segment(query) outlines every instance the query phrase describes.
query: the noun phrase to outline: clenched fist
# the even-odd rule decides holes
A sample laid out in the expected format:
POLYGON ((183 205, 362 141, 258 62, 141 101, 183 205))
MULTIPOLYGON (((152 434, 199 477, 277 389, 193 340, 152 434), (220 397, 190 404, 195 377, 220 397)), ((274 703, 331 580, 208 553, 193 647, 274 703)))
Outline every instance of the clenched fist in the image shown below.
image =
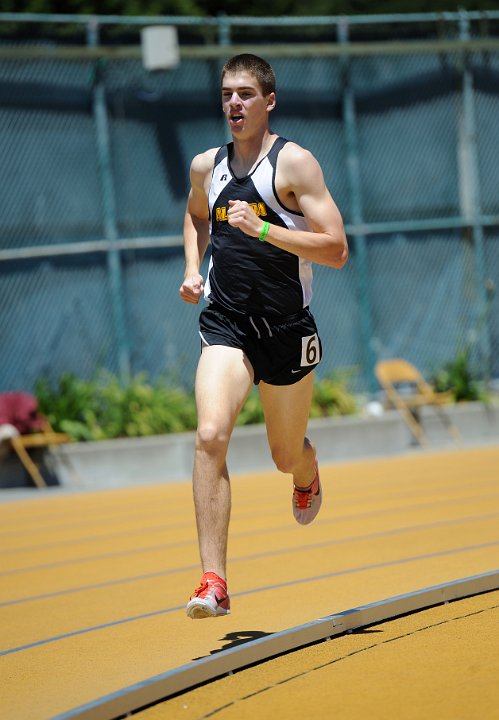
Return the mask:
POLYGON ((193 274, 195 275, 186 276, 179 290, 180 297, 186 302, 192 304, 197 304, 202 294, 204 289, 202 276, 199 274, 193 274))

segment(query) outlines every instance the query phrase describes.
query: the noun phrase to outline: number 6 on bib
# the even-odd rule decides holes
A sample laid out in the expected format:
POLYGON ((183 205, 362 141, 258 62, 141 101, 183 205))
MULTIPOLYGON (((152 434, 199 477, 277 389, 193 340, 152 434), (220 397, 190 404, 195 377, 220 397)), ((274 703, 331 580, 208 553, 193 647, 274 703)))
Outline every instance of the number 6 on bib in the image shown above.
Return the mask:
POLYGON ((302 342, 301 367, 316 365, 321 360, 320 346, 319 339, 316 333, 313 335, 302 338, 302 342))

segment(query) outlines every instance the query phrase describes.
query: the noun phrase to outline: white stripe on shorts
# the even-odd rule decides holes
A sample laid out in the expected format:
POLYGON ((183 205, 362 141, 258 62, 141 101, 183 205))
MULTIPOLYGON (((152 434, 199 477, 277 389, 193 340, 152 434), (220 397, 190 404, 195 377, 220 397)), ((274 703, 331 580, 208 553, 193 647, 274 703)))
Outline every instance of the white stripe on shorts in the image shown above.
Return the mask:
POLYGON ((209 347, 209 343, 207 342, 205 338, 201 332, 200 330, 199 333, 199 334, 201 338, 203 348, 204 347, 209 347))

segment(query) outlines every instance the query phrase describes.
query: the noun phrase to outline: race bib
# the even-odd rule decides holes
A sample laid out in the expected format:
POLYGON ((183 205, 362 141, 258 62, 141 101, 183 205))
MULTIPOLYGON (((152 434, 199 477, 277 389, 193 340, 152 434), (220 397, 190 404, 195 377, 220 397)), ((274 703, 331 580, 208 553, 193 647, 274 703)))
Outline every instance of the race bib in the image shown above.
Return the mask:
POLYGON ((301 367, 305 367, 315 365, 321 360, 320 351, 320 345, 318 336, 315 334, 313 335, 302 338, 302 342, 301 367))

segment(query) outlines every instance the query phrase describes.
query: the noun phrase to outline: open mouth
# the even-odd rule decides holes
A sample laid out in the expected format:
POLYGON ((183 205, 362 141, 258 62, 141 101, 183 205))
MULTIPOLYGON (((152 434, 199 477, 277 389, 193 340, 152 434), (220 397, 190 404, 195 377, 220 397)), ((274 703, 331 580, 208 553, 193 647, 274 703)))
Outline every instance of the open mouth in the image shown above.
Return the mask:
POLYGON ((242 122, 243 118, 243 115, 241 114, 236 113, 231 115, 230 116, 230 121, 233 123, 237 123, 242 122))

